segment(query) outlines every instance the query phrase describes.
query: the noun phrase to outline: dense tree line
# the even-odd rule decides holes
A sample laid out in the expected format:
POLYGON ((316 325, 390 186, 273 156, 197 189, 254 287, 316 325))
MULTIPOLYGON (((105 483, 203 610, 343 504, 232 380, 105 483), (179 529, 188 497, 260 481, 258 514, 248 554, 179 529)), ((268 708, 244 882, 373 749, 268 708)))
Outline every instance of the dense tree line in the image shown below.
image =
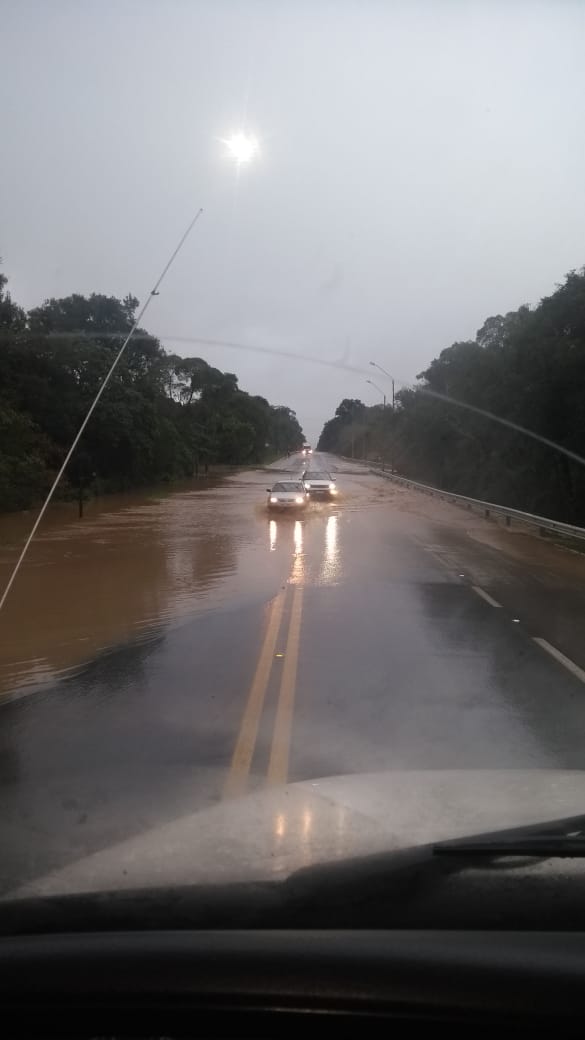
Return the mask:
MULTIPOLYGON (((304 436, 294 413, 285 406, 271 406, 263 397, 250 395, 239 388, 236 375, 219 371, 200 358, 184 358, 167 353, 156 338, 139 329, 131 341, 71 461, 61 493, 68 495, 93 487, 102 491, 127 489, 138 485, 188 477, 210 464, 257 464, 300 447, 304 436)), ((6 277, 0 273, 0 511, 24 508, 39 500, 48 489, 99 386, 134 321, 138 301, 131 295, 122 300, 97 294, 49 300, 27 313, 13 302, 6 288, 6 277)))
POLYGON ((473 340, 453 343, 418 376, 417 386, 399 391, 395 408, 367 407, 359 401, 344 400, 324 427, 318 447, 345 455, 381 457, 404 475, 453 491, 585 526, 585 466, 560 451, 472 409, 478 409, 530 431, 583 458, 585 454, 585 269, 570 273, 556 291, 533 308, 524 305, 516 311, 488 318, 473 340))

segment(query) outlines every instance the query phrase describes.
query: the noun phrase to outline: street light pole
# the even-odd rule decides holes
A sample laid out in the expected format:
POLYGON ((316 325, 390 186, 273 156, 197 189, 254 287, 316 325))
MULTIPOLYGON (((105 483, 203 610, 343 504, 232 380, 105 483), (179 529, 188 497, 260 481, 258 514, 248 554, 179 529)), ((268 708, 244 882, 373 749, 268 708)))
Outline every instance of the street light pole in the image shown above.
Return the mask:
POLYGON ((386 393, 375 383, 372 380, 366 379, 366 382, 373 386, 381 394, 383 398, 383 408, 386 409, 386 393))
POLYGON ((395 459, 394 455, 395 451, 394 437, 395 413, 395 381, 393 376, 379 364, 371 360, 369 364, 380 371, 391 381, 392 395, 392 423, 391 446, 391 472, 394 473, 395 469, 395 459))
MULTIPOLYGON (((385 414, 386 404, 386 395, 385 391, 370 379, 366 379, 366 382, 376 389, 382 395, 383 399, 383 411, 385 414)), ((384 471, 384 464, 383 445, 382 448, 382 468, 384 471)))
POLYGON ((374 367, 381 371, 386 377, 390 379, 392 388, 392 409, 394 412, 395 406, 395 380, 384 368, 374 361, 370 361, 369 364, 374 367))

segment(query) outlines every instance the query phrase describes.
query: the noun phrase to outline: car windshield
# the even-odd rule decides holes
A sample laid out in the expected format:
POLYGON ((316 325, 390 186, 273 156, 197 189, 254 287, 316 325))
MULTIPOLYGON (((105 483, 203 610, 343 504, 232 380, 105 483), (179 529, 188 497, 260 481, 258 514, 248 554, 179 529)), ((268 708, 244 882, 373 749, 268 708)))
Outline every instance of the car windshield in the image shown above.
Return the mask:
POLYGON ((0 898, 240 883, 281 882, 302 869, 578 815, 585 803, 585 3, 428 0, 237 0, 102 0, 98 3, 38 2, 1 5, 0 76, 3 82, 0 303, 0 898))

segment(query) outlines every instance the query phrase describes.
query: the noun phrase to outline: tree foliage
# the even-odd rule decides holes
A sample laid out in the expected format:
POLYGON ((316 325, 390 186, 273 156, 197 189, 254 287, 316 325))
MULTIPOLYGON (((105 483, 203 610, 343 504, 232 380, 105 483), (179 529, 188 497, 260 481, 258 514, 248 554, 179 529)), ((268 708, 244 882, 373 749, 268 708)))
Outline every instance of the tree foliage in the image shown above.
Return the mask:
POLYGON ((339 422, 340 409, 347 413, 347 402, 343 402, 323 429, 318 447, 347 455, 351 437, 362 455, 381 456, 405 475, 453 491, 585 526, 585 465, 571 460, 566 454, 496 420, 502 419, 557 444, 561 448, 585 458, 585 270, 570 273, 554 293, 532 309, 524 305, 509 314, 489 317, 478 331, 474 340, 455 343, 441 352, 419 376, 417 386, 401 390, 396 396, 396 409, 369 408, 349 422, 339 422))
MULTIPOLYGON (((304 436, 293 411, 240 390, 236 375, 216 369, 200 358, 182 358, 166 352, 156 338, 139 328, 129 344, 99 404, 68 467, 63 493, 93 484, 104 490, 121 490, 144 484, 192 476, 201 464, 256 464, 300 447, 304 436)), ((14 304, 6 290, 6 277, 0 274, 0 510, 27 508, 46 492, 104 378, 134 322, 138 301, 130 295, 123 300, 99 294, 48 300, 27 314, 14 304)))

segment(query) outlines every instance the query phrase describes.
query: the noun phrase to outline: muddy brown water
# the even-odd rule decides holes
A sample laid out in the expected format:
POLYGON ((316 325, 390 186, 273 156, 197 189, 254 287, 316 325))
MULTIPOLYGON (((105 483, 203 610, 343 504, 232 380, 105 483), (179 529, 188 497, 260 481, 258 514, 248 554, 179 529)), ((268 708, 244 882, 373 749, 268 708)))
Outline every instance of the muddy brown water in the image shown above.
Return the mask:
MULTIPOLYGON (((268 471, 257 470, 202 479, 177 487, 110 496, 87 503, 84 518, 79 521, 75 503, 51 506, 0 616, 0 701, 27 693, 65 675, 96 656, 130 640, 156 638, 162 626, 184 623, 200 613, 268 600, 290 576, 291 556, 302 557, 295 526, 290 517, 276 521, 266 515, 266 488, 280 471, 273 467, 268 471)), ((581 596, 585 583, 585 559, 518 532, 503 531, 491 523, 452 506, 353 470, 342 478, 341 510, 348 522, 353 512, 391 506, 392 514, 432 519, 438 526, 435 540, 460 533, 469 543, 482 542, 524 565, 553 590, 570 588, 581 596)), ((0 585, 3 589, 36 515, 32 512, 0 517, 0 585)), ((326 569, 331 567, 336 529, 332 523, 323 530, 326 569)), ((582 615, 571 600, 562 616, 565 630, 582 615)))
MULTIPOLYGON (((226 477, 203 479, 174 490, 143 491, 97 499, 87 505, 83 520, 78 519, 76 505, 56 504, 48 512, 0 616, 0 694, 3 698, 28 691, 62 676, 99 654, 130 639, 146 638, 162 625, 177 623, 198 613, 270 595, 286 565, 283 554, 268 552, 269 523, 264 506, 267 475, 261 471, 251 471, 226 477)), ((0 585, 3 589, 36 515, 32 512, 0 517, 0 585)))

